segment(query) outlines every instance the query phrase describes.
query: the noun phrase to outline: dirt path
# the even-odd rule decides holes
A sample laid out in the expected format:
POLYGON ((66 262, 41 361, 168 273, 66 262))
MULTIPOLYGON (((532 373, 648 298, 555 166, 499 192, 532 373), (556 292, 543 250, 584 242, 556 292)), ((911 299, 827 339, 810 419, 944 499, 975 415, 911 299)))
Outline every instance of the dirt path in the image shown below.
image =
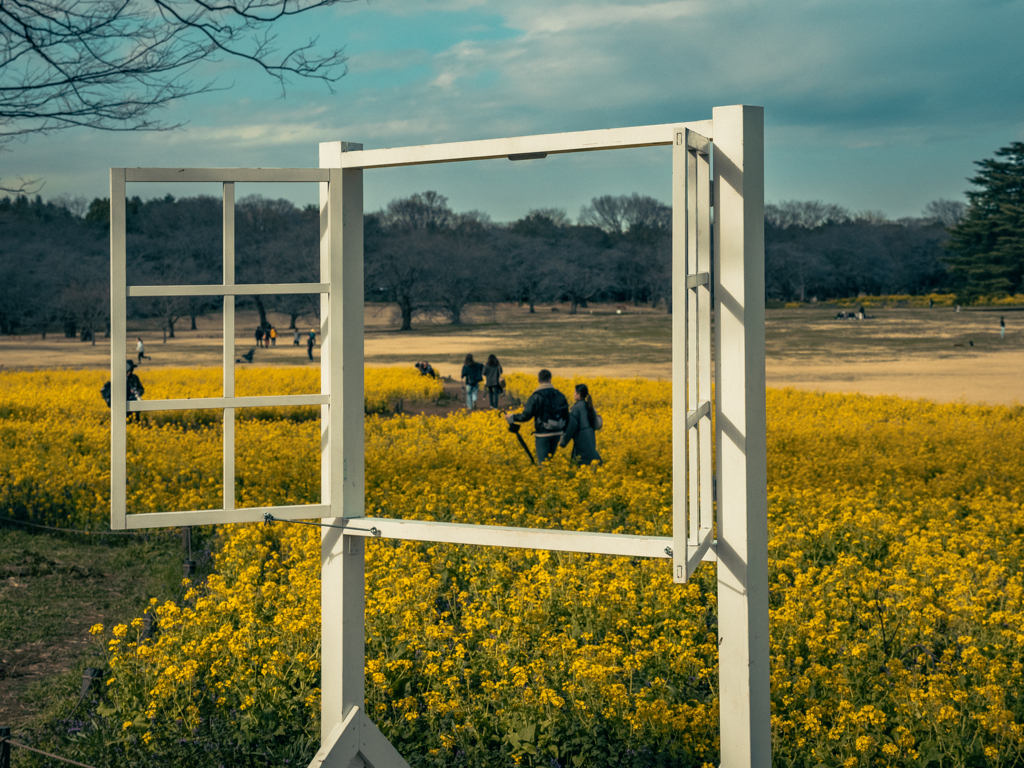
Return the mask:
MULTIPOLYGON (((767 386, 872 394, 893 394, 908 397, 1012 405, 1024 399, 1024 313, 1007 312, 1008 333, 1001 339, 997 331, 1000 312, 911 309, 875 310, 875 317, 863 323, 835 320, 835 310, 803 308, 766 313, 767 386)), ((595 307, 570 316, 563 307, 541 307, 531 316, 526 307, 478 307, 467 313, 468 324, 456 327, 439 322, 416 322, 413 332, 395 332, 393 312, 371 306, 366 309, 365 355, 368 366, 410 364, 418 359, 429 359, 441 373, 456 379, 464 355, 470 351, 478 357, 493 352, 500 357, 507 372, 535 373, 543 365, 558 375, 591 377, 604 376, 667 379, 671 377, 671 319, 665 313, 643 308, 595 307)), ((88 343, 51 336, 44 342, 37 337, 0 337, 0 369, 109 367, 109 342, 88 343)), ((181 331, 165 344, 154 329, 132 328, 128 348, 133 353, 137 334, 144 336, 151 361, 144 362, 142 376, 148 366, 221 365, 220 316, 199 318, 197 331, 181 331)), ((253 365, 319 365, 319 347, 309 362, 304 344, 296 347, 285 330, 273 349, 255 349, 253 365)), ((239 335, 235 341, 238 355, 256 347, 249 335, 239 335)), ((255 318, 239 312, 237 328, 255 327, 255 318)), ((272 318, 283 329, 287 319, 272 318)))

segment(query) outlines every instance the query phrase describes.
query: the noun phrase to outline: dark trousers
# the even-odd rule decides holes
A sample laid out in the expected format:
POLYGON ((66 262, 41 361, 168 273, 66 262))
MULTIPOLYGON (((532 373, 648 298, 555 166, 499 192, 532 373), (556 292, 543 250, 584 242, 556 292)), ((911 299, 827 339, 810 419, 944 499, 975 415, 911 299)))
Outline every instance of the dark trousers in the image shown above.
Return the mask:
POLYGON ((492 408, 498 408, 499 399, 501 391, 499 386, 487 386, 489 401, 492 408))
POLYGON ((308 343, 307 348, 307 352, 309 360, 313 360, 313 345, 308 343))
POLYGON ((557 450, 561 435, 554 435, 552 436, 535 436, 535 448, 538 465, 542 463, 553 455, 557 450))

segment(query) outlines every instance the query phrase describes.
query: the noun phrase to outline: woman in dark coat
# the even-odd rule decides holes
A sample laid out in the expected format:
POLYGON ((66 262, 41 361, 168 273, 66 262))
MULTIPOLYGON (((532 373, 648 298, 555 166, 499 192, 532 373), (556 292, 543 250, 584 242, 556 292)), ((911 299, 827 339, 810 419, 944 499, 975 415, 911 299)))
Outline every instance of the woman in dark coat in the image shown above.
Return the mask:
POLYGON ((596 435, 595 430, 600 428, 600 421, 595 411, 587 386, 583 384, 575 386, 574 403, 570 411, 569 423, 561 438, 559 445, 563 447, 567 446, 569 441, 573 440, 572 456, 581 464, 588 465, 594 462, 602 463, 602 459, 596 448, 596 435))
POLYGON ((503 369, 495 355, 490 354, 483 369, 483 374, 488 392, 490 405, 493 408, 498 408, 499 399, 501 391, 501 378, 503 373, 503 369))

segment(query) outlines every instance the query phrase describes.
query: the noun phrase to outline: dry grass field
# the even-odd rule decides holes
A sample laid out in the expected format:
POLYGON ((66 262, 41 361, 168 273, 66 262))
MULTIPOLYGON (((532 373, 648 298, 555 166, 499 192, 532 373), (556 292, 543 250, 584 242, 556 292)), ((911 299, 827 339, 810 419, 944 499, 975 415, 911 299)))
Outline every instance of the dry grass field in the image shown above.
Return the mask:
MULTIPOLYGON (((908 397, 1012 405, 1023 399, 1020 386, 1024 378, 1024 312, 1006 311, 897 308, 872 310, 873 317, 862 322, 835 319, 835 308, 769 309, 766 314, 767 385, 871 394, 894 394, 908 397), (1007 317, 1007 336, 999 337, 999 316, 1007 317)), ((476 306, 467 311, 465 324, 456 327, 440 319, 417 321, 412 332, 397 332, 397 311, 391 306, 367 305, 365 348, 367 365, 394 365, 427 358, 444 374, 456 376, 467 351, 479 358, 497 353, 507 371, 533 372, 544 366, 563 376, 640 376, 665 380, 671 376, 671 318, 662 311, 640 308, 597 305, 570 316, 567 306, 538 306, 535 315, 516 305, 476 306)), ((100 339, 95 345, 51 335, 44 341, 38 336, 0 338, 0 369, 107 367, 110 344, 100 339)), ((211 315, 198 319, 196 332, 187 330, 188 320, 180 322, 176 337, 164 343, 157 325, 130 327, 129 350, 134 351, 135 336, 142 336, 153 359, 142 366, 220 365, 221 355, 220 316, 211 315)), ((289 331, 283 330, 275 348, 255 351, 254 365, 308 365, 304 337, 296 348, 289 331)), ((255 313, 240 312, 236 322, 238 353, 254 348, 255 313)), ((279 329, 287 328, 287 317, 271 317, 279 329)))

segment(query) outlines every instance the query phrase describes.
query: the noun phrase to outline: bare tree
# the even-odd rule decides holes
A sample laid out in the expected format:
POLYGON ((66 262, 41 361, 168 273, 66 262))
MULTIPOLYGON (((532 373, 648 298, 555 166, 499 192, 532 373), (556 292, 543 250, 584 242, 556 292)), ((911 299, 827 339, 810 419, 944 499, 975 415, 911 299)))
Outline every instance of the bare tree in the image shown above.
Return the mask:
POLYGON ((73 279, 64 290, 61 300, 66 309, 73 314, 80 328, 82 341, 90 341, 94 346, 97 331, 106 326, 109 316, 109 284, 102 280, 89 280, 84 282, 73 279))
MULTIPOLYGON (((152 117, 155 111, 176 100, 215 89, 216 83, 197 83, 188 78, 200 61, 231 57, 250 62, 278 81, 282 89, 292 76, 323 81, 328 87, 345 74, 345 57, 341 49, 318 50, 316 37, 296 47, 279 49, 274 23, 311 10, 351 0, 228 0, 222 3, 193 0, 21 0, 0 3, 0 145, 30 133, 46 133, 74 126, 105 130, 164 130, 175 127, 152 117)), ((3 187, 6 191, 22 192, 38 182, 22 179, 18 185, 3 187)))
POLYGON ((89 201, 84 196, 75 196, 68 193, 63 193, 49 200, 50 203, 57 207, 63 208, 76 218, 83 218, 89 208, 89 201))
POLYGON ((570 236, 570 220, 565 211, 557 208, 531 209, 527 216, 513 223, 509 228, 509 234, 500 239, 496 247, 503 267, 507 290, 517 302, 527 302, 531 314, 535 313, 535 304, 540 298, 545 288, 554 284, 551 278, 552 265, 557 256, 558 243, 570 236))
POLYGON ((627 225, 627 197, 606 195, 593 198, 590 205, 581 207, 578 219, 580 225, 597 227, 607 232, 614 234, 622 233, 627 225))
POLYGON ((541 297, 544 287, 549 281, 549 275, 553 253, 553 246, 547 241, 537 238, 511 234, 501 239, 496 248, 497 257, 502 265, 501 275, 506 295, 517 302, 527 302, 531 314, 535 313, 535 304, 541 297))
POLYGON ((771 243, 765 250, 766 295, 787 300, 795 299, 806 302, 808 292, 817 290, 834 282, 834 275, 826 257, 822 253, 823 249, 819 243, 807 244, 797 242, 771 243))
POLYGON ((945 227, 950 228, 955 227, 966 214, 967 208, 965 202, 943 199, 938 199, 927 204, 924 209, 923 216, 941 224, 945 227))
POLYGON ((551 273, 551 280, 560 294, 566 296, 570 302, 570 314, 576 314, 579 306, 593 298, 606 284, 606 271, 603 251, 581 240, 573 238, 562 241, 557 248, 556 260, 551 273))
POLYGON ((642 231, 662 233, 671 231, 671 208, 652 197, 635 193, 631 195, 613 196, 607 195, 593 198, 590 205, 581 207, 579 223, 584 226, 594 226, 610 234, 615 235, 630 232, 636 234, 642 231))
POLYGON ((486 250, 481 243, 473 239, 450 237, 432 237, 435 245, 430 254, 432 265, 430 272, 430 292, 438 309, 446 315, 453 325, 462 325, 462 313, 468 304, 479 297, 480 291, 479 262, 486 257, 486 250))
POLYGON ((439 245, 437 237, 425 232, 406 232, 386 239, 379 248, 367 252, 366 277, 370 284, 382 287, 389 299, 397 304, 401 317, 401 331, 411 330, 414 315, 430 309, 433 304, 433 294, 430 282, 433 255, 439 245))
POLYGON ((812 229, 830 223, 841 223, 852 220, 849 211, 835 204, 828 204, 817 201, 785 201, 778 204, 766 204, 765 209, 765 216, 766 222, 775 227, 782 229, 797 227, 812 229))
MULTIPOLYGON (((264 198, 258 195, 250 195, 241 200, 236 207, 236 246, 238 274, 248 282, 259 283, 298 282, 316 282, 319 271, 319 215, 316 209, 300 210, 288 200, 264 198)), ((268 327, 267 309, 289 314, 291 329, 299 317, 312 314, 319 318, 319 296, 301 295, 272 295, 267 297, 253 296, 252 300, 259 314, 261 327, 268 327)))
POLYGON ((572 222, 564 208, 551 207, 545 208, 530 209, 527 218, 534 217, 541 217, 547 219, 556 227, 566 227, 571 226, 572 222))
POLYGON ((876 210, 866 210, 856 214, 854 221, 874 226, 878 226, 890 223, 888 217, 884 212, 876 210))
POLYGON ((656 249, 652 245, 634 240, 630 240, 618 244, 609 254, 613 267, 617 288, 625 293, 628 300, 636 306, 649 294, 653 293, 653 284, 656 279, 659 265, 656 249))
POLYGON ((648 231, 660 234, 671 232, 672 208, 654 198, 633 193, 631 196, 622 198, 623 215, 629 232, 635 234, 642 230, 648 231))
POLYGON ((388 205, 382 217, 384 225, 389 229, 406 232, 436 232, 450 229, 455 222, 455 215, 448 205, 446 197, 434 191, 429 191, 422 193, 417 193, 407 198, 393 200, 388 205))

